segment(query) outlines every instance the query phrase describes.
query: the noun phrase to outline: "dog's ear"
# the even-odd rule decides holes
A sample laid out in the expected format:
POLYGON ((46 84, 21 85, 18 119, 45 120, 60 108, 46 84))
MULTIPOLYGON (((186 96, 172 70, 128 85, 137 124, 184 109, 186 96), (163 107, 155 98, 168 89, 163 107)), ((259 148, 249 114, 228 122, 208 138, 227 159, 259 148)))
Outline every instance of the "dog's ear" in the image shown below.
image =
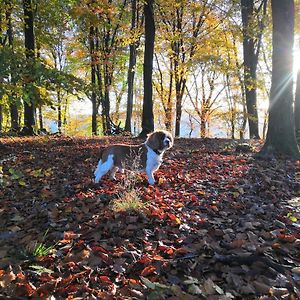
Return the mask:
POLYGON ((170 139, 171 143, 171 145, 172 147, 174 143, 174 139, 171 133, 167 132, 166 131, 166 136, 170 139))
POLYGON ((147 142, 148 146, 152 148, 153 149, 159 149, 160 145, 160 141, 158 137, 157 138, 157 133, 155 132, 148 134, 147 138, 147 142))

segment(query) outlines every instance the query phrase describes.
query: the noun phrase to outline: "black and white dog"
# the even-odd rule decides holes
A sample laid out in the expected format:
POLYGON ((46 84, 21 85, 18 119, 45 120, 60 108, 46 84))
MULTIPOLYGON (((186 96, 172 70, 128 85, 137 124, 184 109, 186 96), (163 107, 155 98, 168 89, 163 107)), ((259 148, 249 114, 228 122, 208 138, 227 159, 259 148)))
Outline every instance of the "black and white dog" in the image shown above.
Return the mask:
POLYGON ((107 147, 101 151, 100 158, 96 169, 94 173, 95 177, 95 182, 98 183, 105 174, 109 172, 112 179, 115 179, 115 175, 118 170, 124 173, 124 169, 133 169, 133 164, 136 164, 136 160, 138 160, 138 166, 139 170, 145 171, 147 175, 149 184, 152 185, 155 183, 153 173, 158 170, 162 162, 163 155, 165 151, 173 146, 173 137, 169 132, 162 130, 158 130, 148 135, 146 142, 137 146, 132 145, 116 144, 107 147))

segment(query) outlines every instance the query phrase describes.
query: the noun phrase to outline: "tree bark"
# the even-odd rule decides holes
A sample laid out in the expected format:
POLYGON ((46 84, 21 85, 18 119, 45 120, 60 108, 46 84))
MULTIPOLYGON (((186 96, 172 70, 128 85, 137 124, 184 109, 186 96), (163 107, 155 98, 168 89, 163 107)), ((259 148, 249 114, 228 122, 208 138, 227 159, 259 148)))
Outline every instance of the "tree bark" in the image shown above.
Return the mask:
MULTIPOLYGON (((137 44, 135 40, 134 42, 129 45, 129 52, 130 50, 129 58, 129 62, 127 79, 128 83, 127 108, 126 114, 125 131, 131 132, 132 110, 133 112, 133 95, 134 83, 135 71, 137 52, 137 44)), ((131 3, 131 14, 132 12, 131 21, 131 30, 135 30, 136 26, 137 12, 137 5, 136 0, 132 0, 131 3)))
POLYGON ((96 68, 95 39, 95 30, 94 26, 90 26, 89 36, 90 54, 91 78, 92 92, 91 96, 92 108, 92 133, 93 135, 97 135, 97 113, 98 115, 97 106, 97 96, 95 91, 96 87, 96 68))
POLYGON ((260 153, 261 156, 270 156, 276 154, 280 154, 294 158, 299 158, 300 155, 296 140, 295 131, 293 107, 293 53, 294 31, 294 0, 272 0, 273 35, 272 70, 272 80, 270 96, 269 119, 267 136, 266 141, 260 153))
POLYGON ((57 121, 58 131, 60 135, 62 131, 62 100, 60 88, 58 88, 57 93, 57 101, 58 105, 57 110, 58 108, 57 115, 57 119, 58 117, 57 121))
MULTIPOLYGON (((98 95, 99 95, 97 99, 96 108, 96 110, 98 115, 99 108, 102 103, 102 108, 103 110, 103 104, 104 100, 103 93, 103 82, 102 77, 103 79, 101 72, 101 68, 99 60, 99 54, 98 56, 97 54, 96 59, 97 62, 95 66, 96 70, 96 75, 97 81, 98 95)), ((98 28, 96 26, 95 30, 96 36, 95 35, 96 40, 95 41, 95 49, 96 53, 100 53, 100 49, 99 32, 98 28)), ((105 120, 103 111, 102 110, 101 116, 102 129, 102 133, 105 133, 105 120)))
POLYGON ((38 110, 39 114, 38 117, 39 115, 39 126, 40 132, 43 132, 44 131, 43 120, 42 106, 39 106, 38 110))
POLYGON ((3 107, 0 103, 0 136, 1 136, 3 129, 3 107))
POLYGON ((246 102, 248 116, 249 132, 250 138, 259 138, 258 119, 257 104, 256 79, 257 60, 255 52, 255 45, 254 36, 252 32, 255 29, 251 29, 251 19, 253 18, 254 10, 254 0, 241 0, 241 7, 243 27, 243 44, 244 66, 244 79, 246 102))
POLYGON ((300 143, 300 69, 298 69, 297 76, 296 88, 295 99, 295 128, 296 138, 297 138, 299 145, 300 143))
POLYGON ((146 137, 146 135, 154 130, 153 100, 152 80, 153 64, 154 45, 155 35, 155 30, 154 13, 153 9, 154 0, 147 0, 144 5, 145 25, 145 41, 144 64, 143 76, 144 82, 144 96, 143 100, 142 123, 142 131, 139 136, 142 137, 146 137))
POLYGON ((112 75, 108 65, 106 64, 104 67, 104 91, 103 108, 104 124, 105 128, 104 133, 106 135, 111 135, 111 128, 110 109, 110 90, 112 79, 112 75))
MULTIPOLYGON (((18 108, 16 102, 16 96, 14 92, 13 95, 9 97, 10 120, 11 126, 11 131, 14 132, 19 132, 20 129, 19 124, 19 115, 18 108)), ((14 47, 13 42, 14 38, 13 37, 13 32, 11 16, 12 5, 9 1, 5 1, 5 3, 7 7, 6 16, 8 44, 10 48, 12 52, 14 47)), ((15 71, 10 68, 10 79, 12 84, 15 84, 15 76, 14 72, 15 71)))
MULTIPOLYGON (((175 135, 176 137, 180 136, 180 127, 182 112, 182 101, 183 95, 186 85, 186 75, 184 73, 180 64, 185 62, 185 53, 182 53, 183 48, 183 42, 182 38, 173 43, 173 50, 175 55, 174 62, 174 71, 175 87, 176 101, 175 124, 175 135)), ((176 30, 181 33, 182 31, 183 6, 176 8, 176 30)))
MULTIPOLYGON (((34 20, 32 4, 32 0, 23 0, 24 18, 24 26, 25 48, 25 54, 27 59, 28 69, 32 69, 32 64, 34 63, 35 51, 34 25, 34 20)), ((26 135, 34 135, 35 117, 35 105, 34 100, 30 94, 24 102, 24 125, 22 133, 26 135)), ((25 83, 28 89, 33 88, 26 83, 25 83)), ((32 80, 30 77, 28 80, 30 83, 32 80)), ((32 75, 28 74, 29 77, 32 75)))

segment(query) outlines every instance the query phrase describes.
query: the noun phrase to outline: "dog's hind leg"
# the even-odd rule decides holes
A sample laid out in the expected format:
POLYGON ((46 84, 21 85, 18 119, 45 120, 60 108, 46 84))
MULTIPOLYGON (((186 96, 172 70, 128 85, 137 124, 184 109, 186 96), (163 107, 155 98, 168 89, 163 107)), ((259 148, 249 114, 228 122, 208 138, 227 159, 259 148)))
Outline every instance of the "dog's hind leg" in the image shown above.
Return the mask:
POLYGON ((116 172, 120 169, 119 168, 114 166, 111 170, 110 173, 110 178, 113 180, 117 179, 115 177, 116 172))
POLYGON ((102 160, 99 161, 96 169, 94 173, 95 177, 95 183, 99 183, 102 177, 103 176, 111 170, 113 169, 114 164, 113 159, 113 155, 109 155, 106 161, 104 162, 102 162, 102 160))

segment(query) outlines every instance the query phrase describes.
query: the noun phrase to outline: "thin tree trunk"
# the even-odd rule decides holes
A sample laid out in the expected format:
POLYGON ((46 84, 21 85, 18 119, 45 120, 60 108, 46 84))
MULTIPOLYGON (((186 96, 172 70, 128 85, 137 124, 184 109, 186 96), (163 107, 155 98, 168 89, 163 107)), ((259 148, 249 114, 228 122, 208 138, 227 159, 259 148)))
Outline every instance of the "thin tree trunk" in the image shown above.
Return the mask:
POLYGON ((0 103, 0 136, 1 136, 3 129, 3 107, 0 103))
POLYGON ((38 110, 39 112, 39 128, 42 133, 44 130, 43 121, 42 106, 39 106, 38 110))
POLYGON ((58 112, 57 119, 58 131, 61 135, 62 129, 62 107, 61 107, 62 105, 61 92, 59 88, 58 87, 57 94, 58 111, 57 114, 58 112))
MULTIPOLYGON (((19 114, 18 109, 16 103, 11 103, 10 106, 10 110, 11 126, 11 130, 14 132, 19 132, 20 129, 19 124, 19 114)), ((12 101, 14 101, 13 99, 12 101)))
MULTIPOLYGON (((176 137, 180 136, 180 128, 182 112, 182 102, 184 91, 186 87, 186 79, 184 74, 182 74, 182 71, 179 71, 179 65, 175 60, 174 64, 175 76, 175 85, 176 99, 175 128, 175 135, 176 137)), ((178 53, 178 58, 179 56, 179 51, 178 53)))
MULTIPOLYGON (((25 48, 25 52, 27 60, 28 68, 30 71, 34 62, 35 52, 34 25, 34 20, 32 4, 31 0, 23 0, 24 18, 24 26, 25 48)), ((32 99, 30 95, 24 102, 24 127, 22 133, 26 135, 34 135, 35 117, 35 106, 34 99, 32 99)), ((30 86, 32 79, 28 78, 29 84, 25 83, 27 89, 32 89, 32 86, 30 86)))
POLYGON ((166 112, 166 120, 165 125, 166 123, 166 129, 171 132, 172 131, 173 117, 173 106, 172 108, 173 101, 172 97, 173 83, 173 73, 174 75, 173 68, 173 64, 171 59, 170 61, 170 72, 169 85, 168 98, 166 112))
MULTIPOLYGON (((133 112, 133 95, 134 83, 135 71, 137 52, 137 45, 135 40, 134 42, 129 45, 130 54, 129 57, 129 62, 127 79, 128 83, 127 109, 126 114, 125 131, 131 132, 132 110, 133 112)), ((137 10, 137 5, 136 0, 132 0, 131 3, 131 11, 132 15, 131 22, 131 30, 134 30, 136 28, 137 10)))
POLYGON ((109 68, 106 63, 106 65, 104 67, 104 92, 103 107, 103 111, 105 126, 105 135, 110 135, 111 133, 111 128, 110 109, 110 92, 111 80, 112 80, 109 68))
POLYGON ((206 136, 206 117, 204 111, 201 115, 200 122, 200 134, 201 138, 205 138, 206 136))
POLYGON ((143 101, 142 124, 142 131, 139 136, 142 137, 146 137, 146 135, 154 130, 153 100, 152 82, 153 62, 154 46, 155 36, 155 32, 154 13, 153 9, 154 0, 147 0, 144 5, 145 25, 145 41, 144 64, 144 70, 143 74, 144 80, 144 97, 143 101))
MULTIPOLYGON (((3 126, 3 107, 0 103, 0 135, 2 134, 3 126)), ((3 46, 4 46, 2 35, 3 34, 2 25, 2 16, 0 12, 0 45, 3 46)), ((0 77, 0 84, 2 84, 2 80, 3 81, 0 77)), ((1 142, 0 145, 1 147, 1 142)))
POLYGON ((112 79, 112 67, 110 57, 111 52, 110 43, 111 39, 112 39, 110 30, 108 30, 105 35, 104 40, 105 57, 103 77, 104 85, 104 92, 102 104, 102 108, 103 124, 104 134, 106 135, 110 135, 111 133, 110 106, 110 91, 112 79))
POLYGON ((266 141, 260 153, 261 156, 267 156, 275 154, 283 154, 292 157, 299 158, 300 155, 296 140, 295 133, 293 106, 293 58, 294 26, 294 0, 272 0, 273 36, 272 71, 272 80, 270 96, 269 119, 267 136, 266 141))
POLYGON ((64 129, 65 131, 65 127, 67 124, 67 114, 68 104, 68 100, 67 97, 65 103, 64 108, 63 121, 64 129))
POLYGON ((176 74, 175 77, 175 81, 176 99, 176 110, 175 131, 175 135, 176 137, 180 136, 180 128, 182 112, 182 105, 183 91, 185 88, 185 84, 186 80, 182 78, 180 80, 176 80, 176 74))
MULTIPOLYGON (((102 77, 99 60, 99 59, 98 55, 96 59, 97 60, 96 69, 97 84, 98 90, 98 95, 99 95, 96 108, 97 114, 98 116, 98 113, 100 105, 102 105, 101 121, 102 127, 102 133, 104 134, 106 131, 105 124, 105 120, 103 110, 103 105, 104 100, 103 93, 103 84, 102 77)), ((100 53, 99 33, 97 26, 95 29, 96 36, 95 47, 96 53, 100 53)))
MULTIPOLYGON (((16 102, 16 94, 14 93, 8 98, 10 99, 9 104, 10 113, 11 127, 11 131, 14 132, 19 132, 20 129, 19 124, 19 115, 18 108, 16 102)), ((5 1, 8 8, 6 12, 7 33, 8 40, 8 44, 12 51, 13 51, 13 30, 12 26, 11 13, 12 7, 9 1, 5 1)), ((10 69, 10 79, 12 84, 16 83, 15 82, 15 76, 14 71, 10 69)))
POLYGON ((255 44, 253 33, 253 28, 251 31, 251 22, 253 17, 254 11, 254 0, 241 0, 241 7, 243 26, 243 43, 244 65, 244 81, 245 87, 246 101, 248 116, 249 132, 250 138, 259 138, 258 123, 257 101, 256 76, 256 71, 257 65, 255 51, 255 44))
POLYGON ((91 70, 91 76, 92 92, 91 96, 92 108, 92 133, 93 135, 97 135, 97 98, 95 90, 96 88, 96 68, 95 39, 95 30, 94 26, 90 26, 89 38, 90 52, 90 56, 91 64, 90 62, 91 70))
MULTIPOLYGON (((298 69, 297 76, 296 88, 295 99, 295 129, 296 137, 299 143, 300 143, 300 69, 298 69)), ((299 43, 300 45, 300 41, 299 39, 299 43)))

